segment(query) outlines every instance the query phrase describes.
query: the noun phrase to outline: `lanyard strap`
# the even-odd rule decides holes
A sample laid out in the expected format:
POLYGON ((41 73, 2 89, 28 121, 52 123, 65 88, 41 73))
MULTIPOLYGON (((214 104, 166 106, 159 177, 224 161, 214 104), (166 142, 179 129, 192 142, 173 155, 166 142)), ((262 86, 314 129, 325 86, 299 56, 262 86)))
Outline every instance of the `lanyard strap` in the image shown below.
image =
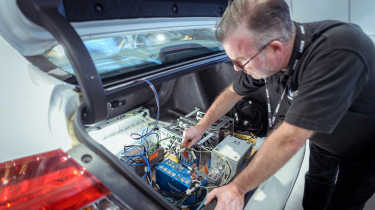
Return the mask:
MULTIPOLYGON (((287 90, 287 86, 286 85, 284 89, 279 100, 278 104, 276 106, 275 111, 272 115, 271 103, 269 91, 267 84, 267 80, 265 79, 264 78, 266 93, 267 104, 268 124, 269 128, 271 128, 274 126, 278 112, 279 112, 280 106, 285 96, 286 90, 287 90)), ((298 64, 303 52, 305 46, 305 42, 304 37, 305 33, 304 26, 302 25, 298 25, 297 28, 297 34, 298 32, 298 28, 301 35, 299 42, 296 39, 298 46, 296 46, 297 51, 294 53, 296 53, 292 61, 292 65, 288 73, 289 77, 293 71, 294 72, 297 68, 298 64)))
POLYGON ((270 100, 270 96, 269 91, 267 85, 266 79, 264 79, 266 88, 267 107, 268 115, 268 119, 269 129, 270 127, 271 129, 275 122, 277 114, 278 114, 281 103, 284 98, 287 87, 285 87, 280 98, 275 110, 274 114, 272 116, 272 112, 270 100))

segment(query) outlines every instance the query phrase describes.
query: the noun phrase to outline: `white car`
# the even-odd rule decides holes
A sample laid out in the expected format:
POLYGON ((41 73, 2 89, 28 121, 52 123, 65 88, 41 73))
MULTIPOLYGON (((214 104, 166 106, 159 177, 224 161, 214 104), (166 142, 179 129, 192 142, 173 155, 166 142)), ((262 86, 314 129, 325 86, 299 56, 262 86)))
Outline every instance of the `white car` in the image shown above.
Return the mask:
MULTIPOLYGON (((237 113, 227 116, 207 133, 201 145, 190 151, 183 151, 178 144, 181 139, 181 130, 194 124, 209 106, 222 89, 231 83, 235 73, 220 43, 215 40, 215 26, 227 4, 226 0, 204 1, 138 1, 9 0, 0 2, 0 59, 2 66, 1 89, 0 209, 168 209, 185 208, 196 209, 201 203, 207 191, 229 181, 235 174, 234 168, 239 162, 219 161, 218 165, 210 166, 210 155, 204 156, 202 152, 213 153, 225 135, 236 136, 228 123, 240 124, 237 113), (189 189, 193 194, 187 195, 189 189)), ((266 182, 249 194, 245 209, 297 209, 302 197, 303 179, 308 148, 303 147, 288 163, 266 182)), ((256 149, 260 146, 264 138, 251 136, 246 128, 241 139, 253 138, 247 144, 256 149)), ((263 95, 259 92, 249 97, 255 100, 264 101, 263 95)), ((233 151, 246 159, 250 154, 233 151)), ((249 126, 250 131, 257 132, 256 128, 249 126)))

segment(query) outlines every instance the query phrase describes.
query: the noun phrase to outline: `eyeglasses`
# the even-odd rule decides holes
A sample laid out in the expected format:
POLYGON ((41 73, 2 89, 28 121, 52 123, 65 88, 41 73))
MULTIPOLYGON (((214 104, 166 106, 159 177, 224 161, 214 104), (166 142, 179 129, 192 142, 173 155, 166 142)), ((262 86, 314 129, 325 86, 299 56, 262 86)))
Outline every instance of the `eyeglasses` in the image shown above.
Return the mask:
POLYGON ((279 39, 274 39, 270 41, 261 47, 256 54, 251 57, 243 64, 242 64, 239 62, 238 61, 232 60, 232 64, 243 70, 246 66, 247 65, 256 57, 272 42, 276 40, 277 40, 279 39))

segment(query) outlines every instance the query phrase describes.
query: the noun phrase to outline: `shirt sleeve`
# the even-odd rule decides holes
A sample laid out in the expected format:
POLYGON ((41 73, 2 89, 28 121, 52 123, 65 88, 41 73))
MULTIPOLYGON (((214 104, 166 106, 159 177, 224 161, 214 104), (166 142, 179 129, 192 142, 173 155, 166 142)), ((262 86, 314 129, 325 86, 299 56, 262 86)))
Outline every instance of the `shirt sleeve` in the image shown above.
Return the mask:
POLYGON ((264 86, 264 81, 262 80, 258 80, 254 79, 249 75, 243 72, 239 72, 241 73, 238 73, 233 82, 233 88, 236 93, 242 96, 244 96, 248 95, 253 92, 257 90, 261 87, 264 86))
POLYGON ((340 121, 351 106, 363 87, 367 81, 367 69, 360 56, 349 50, 334 50, 324 53, 320 53, 313 58, 311 60, 302 71, 302 75, 299 83, 298 91, 298 95, 294 100, 286 115, 285 121, 296 126, 322 133, 332 133, 340 121))

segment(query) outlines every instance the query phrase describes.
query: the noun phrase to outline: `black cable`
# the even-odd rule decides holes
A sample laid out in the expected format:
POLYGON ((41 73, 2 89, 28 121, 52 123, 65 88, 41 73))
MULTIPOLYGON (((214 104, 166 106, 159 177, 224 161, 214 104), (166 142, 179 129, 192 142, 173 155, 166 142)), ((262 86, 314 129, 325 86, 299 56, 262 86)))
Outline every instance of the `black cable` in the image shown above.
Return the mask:
POLYGON ((177 207, 181 207, 183 203, 189 196, 190 195, 185 194, 185 195, 182 199, 178 201, 176 205, 177 207))
POLYGON ((200 196, 197 197, 199 197, 195 203, 190 206, 192 208, 194 208, 198 206, 204 201, 207 194, 208 194, 208 190, 206 188, 202 187, 201 186, 200 191, 197 191, 197 194, 200 193, 200 196), (206 193, 202 193, 201 189, 204 189, 204 192, 206 193))

